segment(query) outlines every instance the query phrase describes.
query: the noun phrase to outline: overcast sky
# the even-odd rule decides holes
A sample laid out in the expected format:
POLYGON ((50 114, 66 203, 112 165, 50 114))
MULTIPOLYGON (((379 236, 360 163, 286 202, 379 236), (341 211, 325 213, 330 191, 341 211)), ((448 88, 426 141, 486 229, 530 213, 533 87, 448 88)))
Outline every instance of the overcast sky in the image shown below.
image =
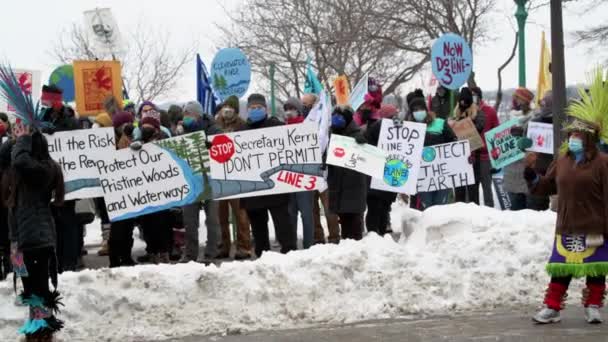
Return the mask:
MULTIPOLYGON (((50 53, 61 32, 70 28, 73 23, 83 23, 83 11, 99 7, 111 7, 122 32, 131 31, 139 19, 144 19, 165 27, 173 36, 170 48, 179 48, 198 41, 198 49, 208 65, 216 52, 219 33, 215 26, 228 23, 223 8, 233 9, 241 5, 245 0, 147 0, 143 1, 127 0, 25 0, 6 2, 3 6, 0 22, 0 47, 0 60, 7 61, 16 68, 41 70, 43 82, 47 80, 50 72, 57 64, 50 53)), ((498 0, 497 10, 490 19, 492 39, 474 48, 474 63, 478 82, 482 88, 488 90, 497 88, 496 70, 505 60, 513 44, 515 22, 512 15, 516 10, 513 0, 498 0)), ((545 30, 550 40, 550 26, 549 7, 530 13, 530 23, 527 27, 527 47, 528 87, 535 88, 538 69, 541 31, 545 30)), ((598 51, 606 49, 598 47, 591 51, 584 47, 574 45, 567 34, 566 43, 566 68, 568 85, 584 82, 586 72, 604 58, 598 51)), ((608 4, 587 13, 573 8, 566 8, 564 15, 565 29, 569 32, 608 20, 608 4)), ((173 98, 180 101, 196 98, 195 87, 195 64, 193 60, 187 67, 173 98)), ((503 85, 508 88, 517 86, 517 59, 503 72, 503 85)), ((416 81, 428 78, 428 75, 421 76, 416 81)))

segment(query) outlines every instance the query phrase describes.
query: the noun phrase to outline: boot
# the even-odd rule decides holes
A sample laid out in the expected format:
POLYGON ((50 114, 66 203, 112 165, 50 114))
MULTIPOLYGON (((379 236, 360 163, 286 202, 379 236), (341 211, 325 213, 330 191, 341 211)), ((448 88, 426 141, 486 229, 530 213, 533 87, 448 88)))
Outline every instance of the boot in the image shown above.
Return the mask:
POLYGON ((109 252, 109 246, 108 242, 110 236, 111 224, 103 224, 101 228, 102 234, 102 242, 100 250, 98 252, 98 256, 108 256, 109 252))
POLYGON ((567 296, 566 294, 568 287, 562 284, 556 283, 550 283, 546 292, 545 300, 544 301, 545 307, 532 318, 536 323, 543 324, 556 323, 561 321, 560 312, 563 309, 565 300, 566 300, 567 296))
POLYGON ((156 253, 152 254, 149 254, 150 258, 150 263, 157 265, 160 263, 160 254, 156 253))
POLYGON ((599 324, 603 322, 601 315, 600 308, 603 307, 603 302, 605 295, 605 291, 606 287, 605 284, 599 284, 587 283, 587 288, 583 289, 583 294, 582 298, 583 304, 585 308, 585 315, 586 321, 590 324, 599 324))
POLYGON ((170 257, 169 253, 165 252, 166 253, 160 253, 158 257, 159 257, 159 263, 164 264, 169 264, 170 262, 170 257))
POLYGON ((97 251, 98 256, 108 256, 109 254, 109 247, 108 242, 107 240, 103 240, 101 244, 101 246, 98 252, 97 251))

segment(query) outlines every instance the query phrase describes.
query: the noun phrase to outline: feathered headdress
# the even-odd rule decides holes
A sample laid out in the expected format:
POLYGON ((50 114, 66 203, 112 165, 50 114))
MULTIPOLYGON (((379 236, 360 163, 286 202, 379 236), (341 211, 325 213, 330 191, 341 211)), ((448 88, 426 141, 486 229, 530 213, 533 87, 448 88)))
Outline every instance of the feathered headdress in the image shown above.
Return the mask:
POLYGON ((21 87, 19 82, 15 74, 10 66, 0 65, 0 95, 8 104, 14 108, 15 115, 25 123, 35 129, 39 130, 53 126, 51 124, 42 120, 44 113, 41 109, 39 103, 34 104, 30 93, 26 93, 21 87))

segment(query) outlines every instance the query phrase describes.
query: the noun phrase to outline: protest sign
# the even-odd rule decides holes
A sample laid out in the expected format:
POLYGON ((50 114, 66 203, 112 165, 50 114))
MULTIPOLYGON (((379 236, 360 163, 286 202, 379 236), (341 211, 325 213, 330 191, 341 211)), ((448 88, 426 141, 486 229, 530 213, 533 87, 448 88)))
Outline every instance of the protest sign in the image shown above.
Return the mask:
POLYGON ((322 162, 322 156, 317 124, 306 122, 300 124, 267 128, 216 135, 210 138, 212 146, 210 150, 211 166, 211 185, 214 198, 236 198, 268 195, 304 191, 318 190, 324 182, 321 166, 322 162))
POLYGON ((306 119, 307 122, 313 122, 318 124, 319 130, 319 141, 322 152, 326 151, 327 147, 329 143, 329 134, 331 123, 331 118, 332 110, 331 99, 328 92, 324 89, 320 94, 319 99, 310 112, 306 119))
POLYGON ((459 121, 450 121, 450 125, 454 133, 458 138, 458 140, 468 140, 472 151, 477 150, 484 147, 483 143, 482 138, 478 132, 473 122, 470 118, 466 118, 459 121))
MULTIPOLYGON (((41 87, 41 75, 40 71, 19 69, 12 70, 13 71, 18 83, 21 90, 27 95, 31 95, 34 103, 38 101, 40 93, 41 87)), ((15 109, 6 102, 0 96, 0 112, 4 112, 8 114, 15 114, 15 109)))
POLYGON ((212 80, 213 89, 215 93, 222 101, 226 100, 229 96, 234 95, 240 98, 247 92, 251 79, 251 66, 245 54, 239 48, 226 48, 220 50, 215 56, 212 62, 211 71, 210 75, 212 80))
POLYGON ((55 85, 63 91, 62 95, 63 101, 67 102, 71 102, 75 100, 74 70, 72 65, 62 65, 53 70, 49 78, 49 85, 55 85))
POLYGON ((353 89, 350 95, 349 102, 354 111, 357 111, 360 106, 365 102, 365 96, 368 92, 369 75, 365 74, 363 77, 356 85, 353 89))
POLYGON ((91 37, 90 44, 91 49, 95 51, 97 55, 108 55, 112 56, 125 51, 125 47, 120 34, 117 23, 113 16, 110 8, 97 8, 95 9, 84 12, 84 26, 87 37, 91 37))
POLYGON ((198 132, 174 138, 146 144, 140 150, 124 149, 115 152, 110 156, 97 163, 97 167, 109 217, 112 222, 131 218, 189 204, 201 199, 205 196, 204 190, 207 189, 207 197, 211 197, 207 174, 208 168, 208 152, 205 146, 205 136, 203 132, 198 132))
POLYGON ((92 198, 104 196, 100 185, 99 176, 97 169, 97 165, 100 160, 105 160, 115 153, 115 140, 113 128, 97 128, 99 129, 78 130, 66 132, 58 132, 52 135, 46 135, 50 154, 53 159, 58 162, 63 172, 66 191, 65 200, 92 198))
POLYGON ((524 158, 525 154, 517 145, 519 138, 511 134, 511 128, 519 124, 519 119, 515 118, 510 120, 491 130, 485 133, 485 137, 492 167, 496 169, 500 169, 524 158))
POLYGON ((527 137, 532 140, 533 146, 527 150, 529 151, 548 154, 553 154, 554 152, 553 125, 544 123, 534 122, 529 122, 527 130, 527 137))
POLYGON ((345 168, 365 174, 378 179, 382 179, 383 177, 387 155, 384 151, 377 147, 367 144, 360 144, 356 143, 355 139, 350 137, 333 134, 332 133, 328 149, 326 163, 335 166, 345 168))
POLYGON ((80 116, 96 115, 104 110, 103 103, 108 96, 113 95, 120 103, 122 100, 122 90, 121 67, 120 62, 116 61, 74 61, 73 67, 74 69, 74 77, 76 97, 76 109, 80 116))
POLYGON ((470 48, 466 41, 460 36, 453 33, 447 33, 436 40, 432 47, 431 54, 431 60, 433 73, 441 85, 448 89, 455 90, 460 88, 468 79, 472 71, 473 63, 472 53, 470 48))
POLYGON ((501 210, 507 210, 511 209, 511 198, 509 198, 509 193, 505 192, 504 181, 502 177, 492 177, 492 183, 494 186, 494 190, 498 199, 498 203, 501 210))
POLYGON ((465 140, 455 142, 425 147, 422 154, 422 163, 418 177, 417 192, 431 192, 441 190, 446 190, 475 184, 475 179, 473 165, 469 162, 470 150, 469 142, 465 140))
POLYGON ((426 130, 426 124, 411 122, 404 122, 400 125, 396 126, 392 120, 386 119, 382 119, 381 128, 378 146, 387 154, 384 169, 384 173, 382 178, 374 178, 371 182, 371 188, 386 191, 409 194, 415 194, 417 181, 421 162, 420 158, 423 149, 426 130))
POLYGON ((345 105, 349 103, 350 90, 347 76, 342 75, 338 77, 334 80, 334 87, 337 105, 345 105))

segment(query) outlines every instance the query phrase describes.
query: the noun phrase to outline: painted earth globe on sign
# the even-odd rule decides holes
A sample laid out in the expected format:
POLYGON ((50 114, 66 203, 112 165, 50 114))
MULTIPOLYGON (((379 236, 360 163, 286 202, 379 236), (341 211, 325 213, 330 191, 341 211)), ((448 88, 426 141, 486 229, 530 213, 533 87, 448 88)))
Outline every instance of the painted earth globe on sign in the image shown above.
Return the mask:
POLYGON ((434 148, 432 147, 426 147, 423 149, 422 158, 425 162, 432 162, 436 157, 436 152, 434 148))
POLYGON ((49 80, 49 84, 54 85, 60 88, 63 92, 62 96, 65 102, 70 102, 74 101, 75 93, 74 76, 73 65, 64 65, 55 69, 51 74, 49 80))
POLYGON ((409 170, 405 162, 401 160, 396 159, 388 160, 385 165, 384 174, 384 179, 385 183, 391 186, 396 187, 400 187, 404 185, 407 181, 409 176, 409 170))

